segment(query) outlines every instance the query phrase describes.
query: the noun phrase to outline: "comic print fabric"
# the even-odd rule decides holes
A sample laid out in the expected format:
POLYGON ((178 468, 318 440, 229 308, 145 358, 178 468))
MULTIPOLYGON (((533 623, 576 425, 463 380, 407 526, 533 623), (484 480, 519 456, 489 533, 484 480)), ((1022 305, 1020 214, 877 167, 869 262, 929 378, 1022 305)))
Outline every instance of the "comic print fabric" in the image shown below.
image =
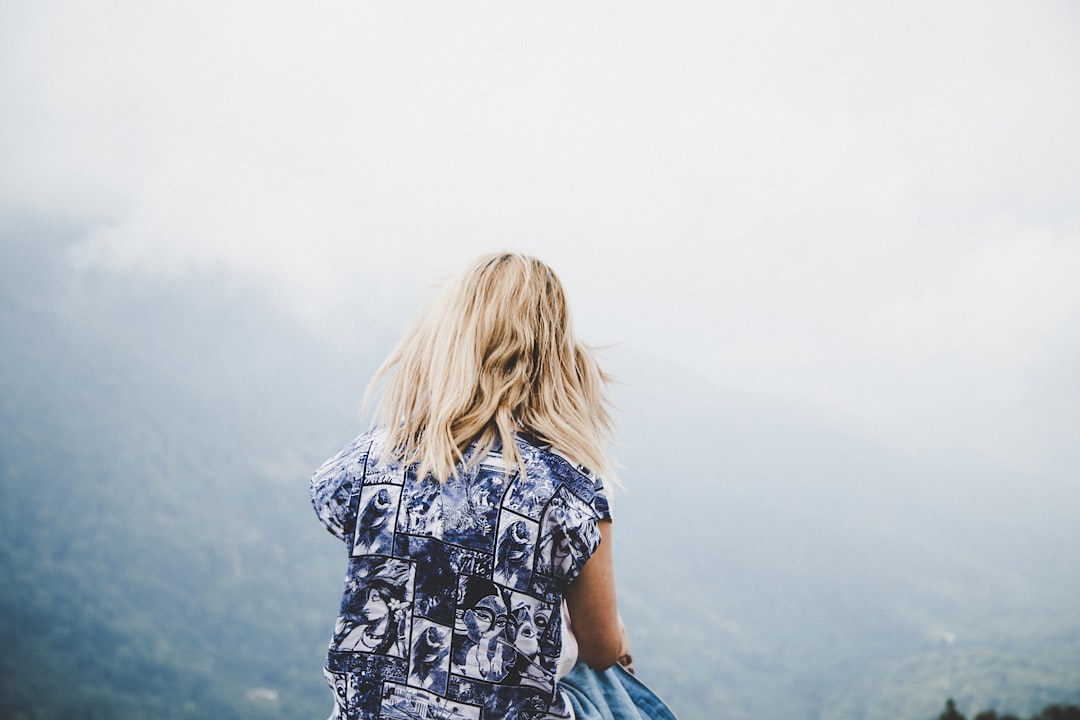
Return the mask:
POLYGON ((570 717, 570 711, 557 687, 556 669, 562 646, 562 594, 601 542, 597 522, 611 516, 601 480, 550 449, 519 436, 517 444, 527 472, 506 465, 498 448, 473 467, 441 485, 393 462, 382 462, 382 435, 363 434, 320 468, 312 478, 311 497, 317 515, 330 532, 346 543, 349 561, 341 607, 324 670, 336 698, 331 720, 419 719, 434 720, 546 720, 570 717))

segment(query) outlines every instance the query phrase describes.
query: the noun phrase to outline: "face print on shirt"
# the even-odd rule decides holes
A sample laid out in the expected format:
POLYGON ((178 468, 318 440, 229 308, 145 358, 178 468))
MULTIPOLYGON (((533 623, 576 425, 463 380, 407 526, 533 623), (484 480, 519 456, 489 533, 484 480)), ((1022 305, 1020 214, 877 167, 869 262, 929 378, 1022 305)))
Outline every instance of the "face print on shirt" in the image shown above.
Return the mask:
POLYGON ((515 651, 513 644, 507 637, 509 610, 505 591, 487 579, 474 576, 463 578, 460 587, 455 623, 452 668, 455 673, 491 682, 501 682, 506 676, 513 662, 515 651))
POLYGON ((588 506, 564 488, 560 488, 551 499, 540 525, 541 536, 539 541, 536 570, 538 574, 548 578, 574 578, 584 563, 600 542, 599 531, 592 519, 593 515, 588 506))
POLYGON ((401 657, 405 655, 409 616, 413 595, 413 576, 411 563, 385 558, 369 557, 355 561, 359 566, 347 583, 340 616, 336 625, 332 648, 341 651, 357 651, 401 657))
POLYGON ((527 590, 531 579, 534 552, 538 530, 538 524, 519 517, 506 511, 501 517, 493 579, 497 582, 513 589, 527 590))
POLYGON ((506 684, 534 686, 550 692, 554 690, 554 670, 557 664, 560 645, 561 619, 557 613, 555 605, 522 593, 510 593, 510 606, 508 639, 513 643, 516 652, 515 661, 506 679, 506 684))
POLYGON ((364 488, 360 498, 360 508, 353 541, 353 555, 380 554, 390 554, 393 547, 395 524, 401 488, 390 485, 377 485, 364 488))

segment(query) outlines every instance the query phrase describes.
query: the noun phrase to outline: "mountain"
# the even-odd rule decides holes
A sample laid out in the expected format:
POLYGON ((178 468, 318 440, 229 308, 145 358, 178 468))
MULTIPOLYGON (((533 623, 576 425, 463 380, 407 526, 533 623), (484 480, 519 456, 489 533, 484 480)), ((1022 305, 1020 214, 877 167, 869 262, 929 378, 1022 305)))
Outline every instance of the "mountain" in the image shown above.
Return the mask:
POLYGON ((4 359, 0 379, 0 452, 3 500, 0 504, 0 549, 4 574, 0 631, 4 665, 0 717, 302 717, 326 715, 330 700, 319 669, 337 605, 344 560, 339 545, 315 523, 307 495, 306 477, 356 426, 356 391, 369 367, 347 367, 354 358, 326 356, 300 329, 271 314, 244 290, 208 281, 202 288, 84 276, 69 283, 61 240, 6 244, 2 336, 4 359), (346 389, 333 386, 334 373, 346 389))
MULTIPOLYGON (((344 565, 343 548, 316 523, 307 498, 307 477, 363 427, 357 404, 367 380, 393 340, 376 318, 359 316, 347 333, 365 341, 346 342, 312 333, 241 281, 212 274, 163 279, 77 270, 66 260, 73 233, 64 228, 8 219, 0 225, 4 262, 0 270, 0 435, 0 718, 293 718, 326 716, 331 700, 319 669, 336 611, 344 565)), ((1080 619, 1073 610, 1080 588, 1080 533, 1071 478, 1020 478, 973 461, 916 459, 839 433, 780 401, 735 394, 633 347, 604 350, 603 360, 620 378, 622 490, 614 501, 620 601, 640 675, 686 720, 713 718, 932 718, 951 695, 961 707, 997 707, 1029 715, 1048 703, 1080 701, 1080 619)))

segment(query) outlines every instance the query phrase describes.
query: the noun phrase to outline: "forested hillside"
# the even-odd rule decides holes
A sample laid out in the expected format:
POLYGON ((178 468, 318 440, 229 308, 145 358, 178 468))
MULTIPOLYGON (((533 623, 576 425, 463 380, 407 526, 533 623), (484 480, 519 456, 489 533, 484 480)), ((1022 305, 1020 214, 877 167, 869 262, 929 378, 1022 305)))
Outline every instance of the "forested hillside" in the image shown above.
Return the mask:
POLYGON ((278 316, 269 317, 240 289, 208 285, 200 289, 110 285, 106 279, 85 278, 81 287, 66 285, 58 247, 23 246, 21 262, 5 265, 0 424, 4 500, 0 504, 0 539, 5 579, 0 595, 3 669, 0 716, 135 718, 319 717, 326 714, 328 697, 318 668, 338 598, 335 579, 343 570, 334 541, 313 522, 305 482, 313 467, 357 426, 356 401, 366 367, 347 368, 350 359, 319 357, 309 338, 278 316), (355 387, 335 388, 326 368, 355 375, 355 387))
MULTIPOLYGON (((151 283, 80 271, 68 264, 63 230, 6 223, 0 281, 0 714, 4 718, 313 718, 327 715, 331 700, 320 672, 344 566, 340 546, 316 523, 307 499, 307 476, 362 427, 357 400, 392 337, 375 319, 361 317, 340 332, 367 336, 366 343, 342 343, 309 332, 247 288, 207 275, 151 283)), ((764 717, 932 719, 947 696, 967 707, 999 707, 1030 715, 1047 704, 1080 701, 1080 622, 1074 607, 1080 588, 1080 534, 1075 525, 1075 498, 1033 478, 1029 494, 978 466, 928 468, 900 455, 832 433, 784 407, 723 392, 629 347, 604 354, 623 382, 616 390, 623 420, 622 483, 615 509, 620 598, 640 674, 687 720, 764 717)))

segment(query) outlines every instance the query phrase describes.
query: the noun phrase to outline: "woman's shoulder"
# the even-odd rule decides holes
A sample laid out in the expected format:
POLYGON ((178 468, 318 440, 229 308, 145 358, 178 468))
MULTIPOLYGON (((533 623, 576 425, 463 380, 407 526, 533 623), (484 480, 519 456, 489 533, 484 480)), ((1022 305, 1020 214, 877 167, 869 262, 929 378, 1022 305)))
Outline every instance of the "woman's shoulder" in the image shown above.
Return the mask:
POLYGON ((369 459, 376 460, 381 457, 385 438, 385 432, 379 429, 364 431, 343 447, 333 456, 324 462, 314 473, 315 478, 339 473, 344 470, 351 470, 362 469, 369 464, 369 459))

